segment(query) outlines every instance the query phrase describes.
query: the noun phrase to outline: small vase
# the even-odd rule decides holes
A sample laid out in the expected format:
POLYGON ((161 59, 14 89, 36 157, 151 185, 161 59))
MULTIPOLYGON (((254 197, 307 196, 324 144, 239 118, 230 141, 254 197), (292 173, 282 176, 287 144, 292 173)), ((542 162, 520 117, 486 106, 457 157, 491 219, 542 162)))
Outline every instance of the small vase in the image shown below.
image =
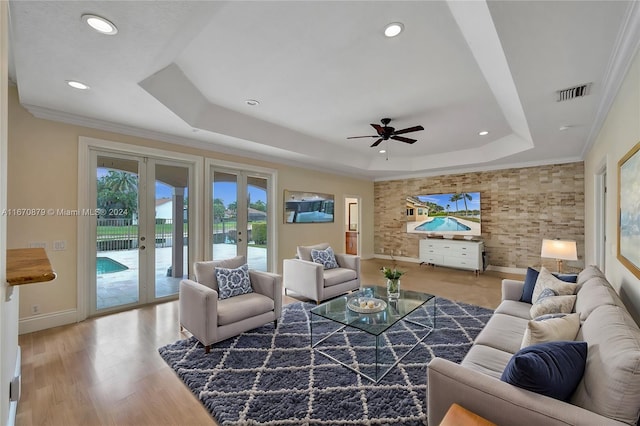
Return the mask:
POLYGON ((388 298, 398 298, 400 294, 400 279, 387 279, 387 292, 388 298))

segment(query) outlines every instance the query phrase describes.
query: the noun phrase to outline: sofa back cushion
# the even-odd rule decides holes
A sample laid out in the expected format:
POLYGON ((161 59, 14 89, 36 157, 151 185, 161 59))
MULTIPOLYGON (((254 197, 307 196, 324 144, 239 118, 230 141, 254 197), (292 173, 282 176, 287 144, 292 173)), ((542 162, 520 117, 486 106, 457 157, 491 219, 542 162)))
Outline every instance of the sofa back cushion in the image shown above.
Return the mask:
POLYGON ((592 278, 597 277, 601 278, 606 279, 605 275, 602 273, 598 267, 594 265, 590 265, 585 268, 579 273, 576 281, 579 287, 583 285, 584 283, 592 278))
POLYGON ((588 342, 588 352, 585 372, 582 380, 571 398, 571 403, 610 418, 634 425, 640 416, 640 330, 626 310, 616 305, 605 305, 594 309, 584 322, 576 339, 588 342))
POLYGON ((325 250, 330 246, 329 243, 320 243, 320 244, 309 246, 297 246, 297 255, 299 259, 307 261, 313 261, 311 255, 311 250, 315 249, 318 250, 325 250))
POLYGON ((623 306, 618 296, 605 279, 600 277, 593 277, 582 284, 577 294, 574 310, 579 313, 581 321, 585 321, 592 311, 598 307, 604 305, 612 305, 623 306))
POLYGON ((208 261, 196 262, 194 264, 194 271, 197 282, 218 291, 218 284, 216 279, 215 268, 218 267, 232 269, 238 268, 245 264, 246 264, 246 256, 237 256, 229 259, 208 261))

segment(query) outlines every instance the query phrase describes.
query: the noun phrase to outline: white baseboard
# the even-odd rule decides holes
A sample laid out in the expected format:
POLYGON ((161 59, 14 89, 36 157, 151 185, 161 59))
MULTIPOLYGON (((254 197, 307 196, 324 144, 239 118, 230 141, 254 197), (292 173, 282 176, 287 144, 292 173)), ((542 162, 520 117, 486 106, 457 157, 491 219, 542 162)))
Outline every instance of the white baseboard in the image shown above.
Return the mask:
POLYGON ((70 309, 68 310, 32 316, 33 317, 23 318, 19 320, 19 328, 18 333, 23 334, 42 330, 63 325, 71 324, 77 322, 77 309, 70 309))
POLYGON ((390 255, 376 254, 373 256, 376 258, 383 259, 400 261, 414 263, 421 263, 420 259, 416 258, 409 257, 395 256, 391 257, 390 255))
POLYGON ((526 275, 527 270, 526 268, 504 267, 498 266, 488 265, 486 269, 486 270, 490 271, 494 271, 507 273, 523 275, 526 275))

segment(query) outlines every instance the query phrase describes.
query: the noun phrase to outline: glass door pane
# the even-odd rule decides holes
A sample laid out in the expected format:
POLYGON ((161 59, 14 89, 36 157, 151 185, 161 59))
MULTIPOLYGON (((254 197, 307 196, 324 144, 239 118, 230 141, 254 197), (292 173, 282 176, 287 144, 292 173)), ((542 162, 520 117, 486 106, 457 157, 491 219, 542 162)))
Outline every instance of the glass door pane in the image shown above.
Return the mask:
POLYGON ((249 268, 263 271, 267 271, 268 218, 268 202, 267 179, 260 177, 249 176, 246 178, 247 212, 247 256, 249 268))
POLYGON ((243 239, 238 234, 237 230, 238 202, 238 175, 234 173, 215 170, 213 174, 211 207, 212 211, 212 259, 217 260, 230 258, 238 255, 238 238, 243 239))
POLYGON ((189 223, 188 201, 189 193, 189 167, 155 163, 155 184, 154 188, 155 212, 154 222, 155 246, 155 264, 154 271, 155 281, 154 298, 161 298, 178 294, 180 280, 188 277, 189 254, 188 249, 189 223))
POLYGON ((96 172, 96 206, 98 210, 96 229, 96 247, 95 286, 96 294, 94 310, 100 311, 138 303, 140 299, 140 287, 141 257, 139 247, 139 216, 140 194, 138 189, 140 180, 140 163, 138 159, 122 158, 98 154, 96 172))

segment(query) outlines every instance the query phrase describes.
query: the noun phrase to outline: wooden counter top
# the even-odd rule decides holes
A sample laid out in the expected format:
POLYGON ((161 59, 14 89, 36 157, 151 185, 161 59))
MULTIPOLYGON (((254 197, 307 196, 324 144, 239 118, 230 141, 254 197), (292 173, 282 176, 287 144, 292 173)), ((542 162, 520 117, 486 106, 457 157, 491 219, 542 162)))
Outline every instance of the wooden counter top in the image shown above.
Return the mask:
POLYGON ((41 248, 27 248, 23 249, 8 249, 6 257, 6 279, 9 285, 18 285, 50 281, 55 279, 56 275, 47 256, 45 249, 41 248))

